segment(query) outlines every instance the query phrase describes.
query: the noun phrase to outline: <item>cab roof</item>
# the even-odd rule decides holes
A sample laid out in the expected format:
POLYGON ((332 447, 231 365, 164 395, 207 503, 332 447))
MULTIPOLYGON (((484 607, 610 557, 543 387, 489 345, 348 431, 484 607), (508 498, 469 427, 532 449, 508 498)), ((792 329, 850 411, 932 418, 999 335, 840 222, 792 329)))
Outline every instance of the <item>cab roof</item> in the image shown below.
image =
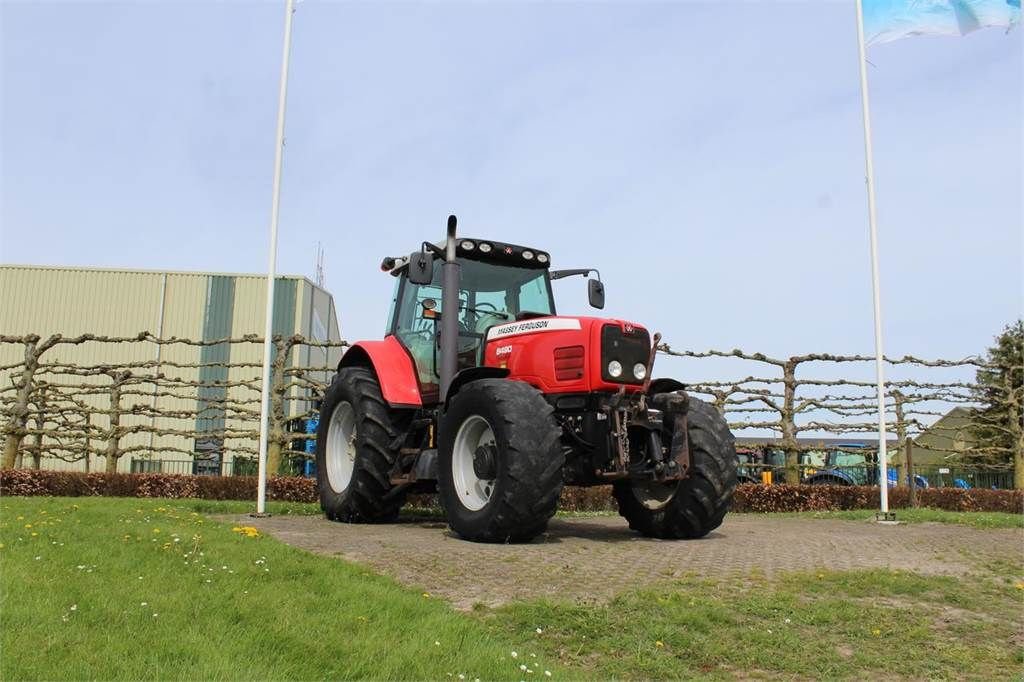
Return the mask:
MULTIPOLYGON (((456 251, 457 257, 471 260, 535 269, 546 269, 550 267, 550 255, 545 251, 529 247, 506 243, 493 240, 465 237, 456 239, 456 251)), ((394 266, 387 271, 394 276, 400 275, 408 265, 408 257, 394 258, 394 266)), ((442 242, 435 245, 443 249, 446 244, 442 242)))

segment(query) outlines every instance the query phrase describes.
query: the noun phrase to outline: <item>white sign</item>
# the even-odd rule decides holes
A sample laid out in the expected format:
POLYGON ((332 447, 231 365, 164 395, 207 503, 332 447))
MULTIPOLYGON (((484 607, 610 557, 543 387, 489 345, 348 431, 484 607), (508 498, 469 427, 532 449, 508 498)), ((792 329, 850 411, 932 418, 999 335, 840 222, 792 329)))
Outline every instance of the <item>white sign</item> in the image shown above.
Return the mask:
POLYGON ((581 326, 579 320, 575 318, 544 318, 527 320, 495 326, 490 328, 487 334, 488 341, 500 338, 530 333, 567 330, 580 330, 581 326))
POLYGON ((948 474, 950 473, 950 469, 948 468, 939 468, 938 471, 941 474, 948 474))

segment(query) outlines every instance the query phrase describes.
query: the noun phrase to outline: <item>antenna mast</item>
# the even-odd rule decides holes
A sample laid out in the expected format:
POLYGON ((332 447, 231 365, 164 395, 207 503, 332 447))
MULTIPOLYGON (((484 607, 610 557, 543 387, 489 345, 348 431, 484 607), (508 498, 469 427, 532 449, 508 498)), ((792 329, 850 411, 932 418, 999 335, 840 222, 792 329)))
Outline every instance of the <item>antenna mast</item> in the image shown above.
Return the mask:
POLYGON ((315 247, 314 268, 314 282, 318 287, 323 288, 325 281, 324 265, 325 257, 325 253, 321 242, 317 242, 315 247))

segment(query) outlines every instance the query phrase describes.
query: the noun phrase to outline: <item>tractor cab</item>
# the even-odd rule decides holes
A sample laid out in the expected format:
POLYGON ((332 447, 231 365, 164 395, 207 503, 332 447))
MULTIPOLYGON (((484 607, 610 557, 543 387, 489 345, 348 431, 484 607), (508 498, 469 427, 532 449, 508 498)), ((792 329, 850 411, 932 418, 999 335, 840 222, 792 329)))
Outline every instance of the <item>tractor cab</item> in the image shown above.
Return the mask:
MULTIPOLYGON (((472 239, 458 239, 456 251, 460 272, 458 292, 457 371, 482 365, 486 333, 493 325, 556 314, 549 276, 549 256, 544 252, 515 245, 472 239)), ((389 270, 396 280, 386 333, 395 336, 408 351, 416 368, 418 382, 425 402, 437 400, 441 375, 439 358, 441 321, 444 316, 442 269, 435 266, 429 283, 414 283, 407 275, 408 259, 393 259, 396 265, 389 270)))

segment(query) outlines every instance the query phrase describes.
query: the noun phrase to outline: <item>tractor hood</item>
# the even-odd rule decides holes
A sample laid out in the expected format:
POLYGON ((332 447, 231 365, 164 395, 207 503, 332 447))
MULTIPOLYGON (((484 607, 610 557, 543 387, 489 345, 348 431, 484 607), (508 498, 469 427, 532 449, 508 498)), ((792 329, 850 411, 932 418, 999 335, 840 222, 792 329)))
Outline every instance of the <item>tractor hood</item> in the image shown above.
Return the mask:
POLYGON ((635 323, 618 319, 588 317, 548 316, 495 325, 488 329, 485 338, 484 365, 509 369, 509 377, 525 381, 546 393, 569 393, 599 391, 615 391, 624 386, 629 391, 639 390, 645 377, 637 365, 646 368, 651 346, 650 335, 644 327, 635 323))

